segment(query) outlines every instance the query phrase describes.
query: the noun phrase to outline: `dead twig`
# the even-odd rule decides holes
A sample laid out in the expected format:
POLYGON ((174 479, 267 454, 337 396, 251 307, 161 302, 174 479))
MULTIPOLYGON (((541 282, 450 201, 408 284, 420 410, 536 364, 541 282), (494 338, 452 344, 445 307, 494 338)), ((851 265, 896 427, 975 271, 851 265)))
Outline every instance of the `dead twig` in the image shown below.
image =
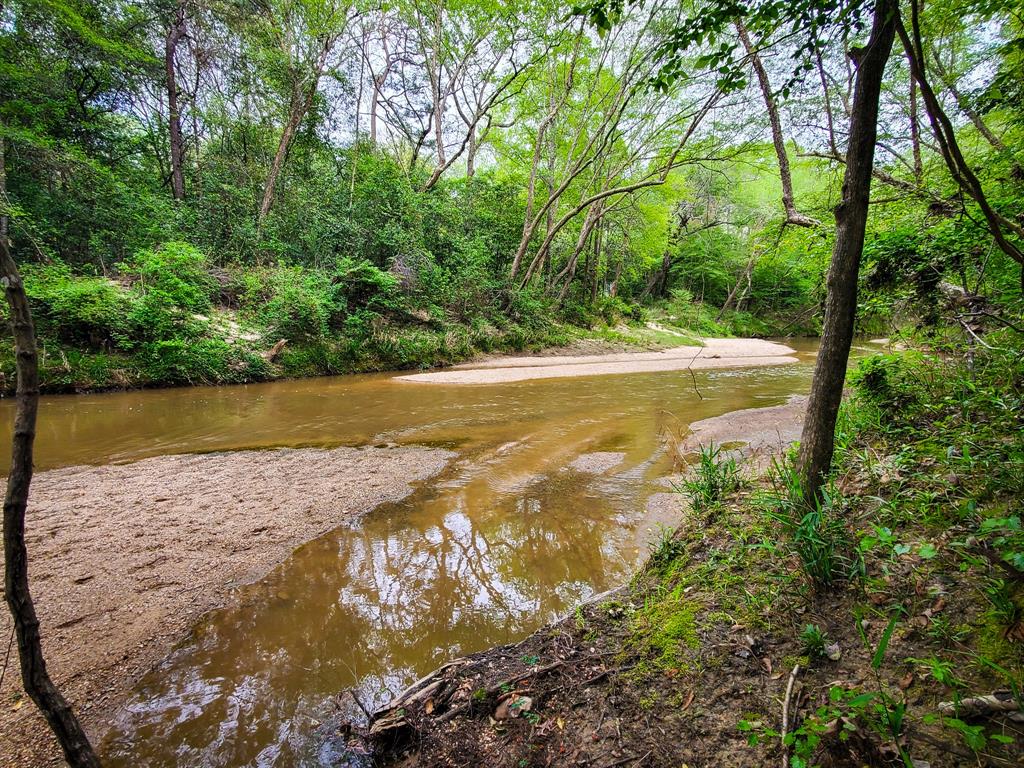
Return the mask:
POLYGON ((616 766, 626 765, 626 764, 643 762, 645 760, 652 754, 653 750, 651 750, 639 757, 631 756, 620 759, 607 765, 606 768, 616 768, 616 766))
POLYGON ((781 729, 780 740, 783 746, 783 753, 782 764, 783 768, 789 768, 789 750, 785 743, 785 741, 789 726, 789 707, 794 684, 797 676, 800 670, 800 665, 796 664, 791 671, 787 685, 782 707, 782 725, 781 729))

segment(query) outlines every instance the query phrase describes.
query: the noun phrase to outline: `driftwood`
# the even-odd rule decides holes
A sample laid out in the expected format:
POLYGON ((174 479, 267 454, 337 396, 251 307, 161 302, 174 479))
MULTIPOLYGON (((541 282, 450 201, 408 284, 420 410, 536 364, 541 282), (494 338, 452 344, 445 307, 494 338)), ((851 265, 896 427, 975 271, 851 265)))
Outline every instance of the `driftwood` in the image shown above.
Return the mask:
MULTIPOLYGON (((485 666, 488 659, 496 652, 502 651, 501 647, 449 661, 410 685, 385 705, 372 713, 369 718, 368 739, 389 750, 412 739, 417 729, 417 723, 429 717, 438 723, 446 723, 478 706, 492 706, 495 701, 522 681, 536 678, 570 665, 584 665, 604 658, 609 654, 570 655, 545 665, 528 668, 484 687, 471 688, 466 681, 485 666)), ((604 601, 626 589, 626 584, 594 595, 578 604, 582 606, 604 601)), ((586 685, 599 681, 616 670, 606 670, 582 683, 586 685)), ((572 617, 571 612, 556 620, 555 625, 572 617)), ((513 648, 516 643, 503 648, 513 648)))
POLYGON ((268 363, 274 363, 280 355, 287 343, 287 339, 282 338, 275 343, 271 349, 261 354, 268 363))
POLYGON ((1024 710, 1019 702, 1010 691, 997 691, 990 695, 984 695, 965 698, 955 702, 941 702, 938 706, 939 711, 946 715, 955 715, 961 717, 981 717, 1003 715, 1009 715, 1013 720, 1024 721, 1024 710))

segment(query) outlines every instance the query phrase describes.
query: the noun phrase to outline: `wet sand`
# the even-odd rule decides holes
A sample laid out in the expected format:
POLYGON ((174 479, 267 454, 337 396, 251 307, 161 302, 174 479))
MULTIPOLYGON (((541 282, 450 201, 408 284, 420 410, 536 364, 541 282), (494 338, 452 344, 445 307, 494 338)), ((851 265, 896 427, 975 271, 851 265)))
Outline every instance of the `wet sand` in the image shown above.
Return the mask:
MULTIPOLYGON (((27 526, 31 586, 40 618, 48 669, 96 739, 110 711, 144 672, 161 660, 204 613, 230 600, 235 587, 258 579, 289 556, 296 547, 385 502, 398 500, 413 490, 410 484, 439 473, 455 455, 447 451, 410 447, 381 448, 293 449, 157 457, 129 464, 59 469, 38 474, 33 482, 27 526)), ((22 692, 16 655, 13 651, 0 694, 0 766, 62 765, 57 747, 36 709, 22 692)), ((8 612, 0 614, 1 657, 12 631, 8 612)))
POLYGON ((449 369, 399 377, 395 381, 420 383, 467 384, 495 384, 537 379, 720 368, 765 366, 798 362, 794 350, 782 344, 758 339, 706 339, 704 347, 682 346, 651 352, 630 352, 596 355, 549 357, 534 356, 497 358, 458 366, 449 369))
POLYGON ((740 410, 695 422, 690 425, 690 433, 679 446, 678 451, 684 455, 698 452, 702 446, 716 445, 730 448, 737 443, 736 450, 745 458, 762 454, 778 454, 799 439, 807 404, 807 396, 793 396, 787 403, 777 406, 740 410))

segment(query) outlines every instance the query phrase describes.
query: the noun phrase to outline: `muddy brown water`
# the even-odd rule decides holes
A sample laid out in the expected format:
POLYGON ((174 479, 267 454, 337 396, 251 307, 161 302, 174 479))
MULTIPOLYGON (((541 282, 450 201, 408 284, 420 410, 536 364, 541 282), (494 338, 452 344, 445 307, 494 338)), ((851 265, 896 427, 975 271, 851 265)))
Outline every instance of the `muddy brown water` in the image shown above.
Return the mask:
POLYGON ((220 388, 199 388, 46 398, 40 416, 38 467, 129 461, 151 455, 286 446, 399 443, 445 445, 459 452, 449 469, 399 504, 388 505, 305 545, 261 581, 239 588, 227 607, 207 614, 169 657, 140 681, 101 746, 109 766, 300 766, 349 764, 339 724, 354 713, 352 700, 338 694, 351 686, 370 708, 450 658, 519 639, 588 596, 622 582, 642 559, 655 528, 666 517, 665 506, 651 503, 673 469, 668 445, 694 421, 739 409, 774 405, 808 389, 816 342, 786 342, 799 350, 800 363, 761 368, 659 373, 544 380, 489 386, 407 384, 386 375, 316 379, 220 388), (598 475, 567 468, 580 455, 599 451, 622 453, 621 462, 598 475))

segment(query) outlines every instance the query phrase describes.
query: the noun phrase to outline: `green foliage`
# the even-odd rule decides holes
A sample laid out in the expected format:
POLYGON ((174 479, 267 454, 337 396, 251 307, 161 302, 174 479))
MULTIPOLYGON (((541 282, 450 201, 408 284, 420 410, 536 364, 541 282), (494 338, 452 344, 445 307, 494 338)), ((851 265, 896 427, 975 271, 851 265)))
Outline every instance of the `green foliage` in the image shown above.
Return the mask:
POLYGON ((804 652, 811 658, 826 656, 826 646, 828 642, 824 633, 818 625, 814 624, 807 624, 802 631, 800 637, 804 652))
POLYGON ((132 305, 131 297, 121 286, 104 277, 74 276, 67 265, 60 262, 47 264, 27 264, 22 271, 38 334, 87 349, 109 348, 115 342, 115 337, 132 305))
POLYGON ((683 490, 690 498, 694 510, 699 513, 707 512, 714 507, 726 496, 738 488, 740 481, 739 472, 735 457, 723 457, 719 445, 700 446, 699 461, 694 471, 694 477, 683 481, 683 490))
POLYGON ((850 572, 849 534, 842 520, 843 499, 832 483, 826 483, 819 498, 810 504, 806 499, 799 472, 789 461, 776 461, 773 466, 772 477, 774 490, 764 501, 767 516, 781 525, 793 553, 799 558, 804 572, 812 586, 821 590, 828 590, 850 572))
POLYGON ((120 265, 122 274, 135 281, 145 295, 156 304, 199 313, 209 309, 215 285, 205 254, 187 243, 171 241, 157 248, 140 250, 120 265))

